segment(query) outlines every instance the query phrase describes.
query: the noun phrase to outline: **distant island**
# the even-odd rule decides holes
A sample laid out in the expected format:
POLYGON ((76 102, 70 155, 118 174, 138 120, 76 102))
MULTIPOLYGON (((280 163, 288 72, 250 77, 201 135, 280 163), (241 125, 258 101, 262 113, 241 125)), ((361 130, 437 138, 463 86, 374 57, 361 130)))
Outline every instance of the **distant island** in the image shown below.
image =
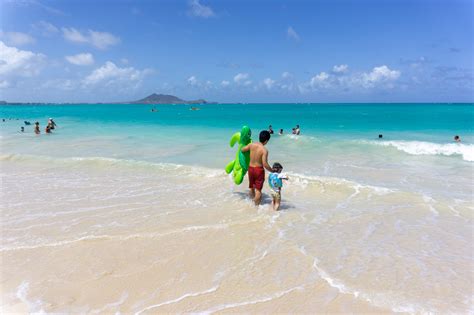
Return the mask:
POLYGON ((172 95, 158 94, 154 93, 140 100, 129 102, 126 103, 133 104, 210 104, 206 100, 202 99, 188 101, 184 100, 172 95))
POLYGON ((160 94, 154 93, 142 99, 134 101, 120 102, 111 102, 103 103, 105 102, 89 103, 55 103, 33 102, 16 102, 0 101, 0 105, 24 105, 41 104, 45 105, 52 104, 218 104, 214 102, 209 102, 203 99, 193 100, 184 100, 172 95, 160 94))

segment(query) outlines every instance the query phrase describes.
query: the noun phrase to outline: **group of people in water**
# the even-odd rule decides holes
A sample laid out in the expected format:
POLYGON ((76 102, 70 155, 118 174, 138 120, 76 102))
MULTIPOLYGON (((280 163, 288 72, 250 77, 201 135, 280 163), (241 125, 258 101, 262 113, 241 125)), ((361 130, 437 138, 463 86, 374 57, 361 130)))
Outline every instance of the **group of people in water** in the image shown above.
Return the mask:
MULTIPOLYGON (((301 132, 300 127, 299 125, 296 125, 296 127, 292 128, 292 134, 295 135, 300 135, 301 132)), ((274 134, 274 131, 271 124, 270 126, 269 124, 268 131, 270 134, 274 134)), ((283 129, 279 129, 278 135, 283 135, 284 132, 283 129)))
MULTIPOLYGON (((45 129, 45 133, 50 134, 52 133, 52 129, 53 131, 57 126, 56 122, 51 118, 49 118, 48 121, 47 125, 45 129)), ((37 120, 34 124, 34 130, 35 134, 41 134, 40 125, 38 121, 37 120)), ((27 121, 23 121, 26 126, 31 125, 31 122, 27 121)), ((25 132, 25 128, 23 125, 20 129, 21 132, 25 132)))

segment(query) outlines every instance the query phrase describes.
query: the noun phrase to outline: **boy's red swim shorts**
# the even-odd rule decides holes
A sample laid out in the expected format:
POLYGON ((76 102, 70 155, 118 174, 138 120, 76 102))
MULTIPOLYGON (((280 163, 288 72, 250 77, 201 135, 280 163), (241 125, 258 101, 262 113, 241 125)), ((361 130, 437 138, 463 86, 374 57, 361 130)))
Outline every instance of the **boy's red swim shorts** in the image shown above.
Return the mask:
POLYGON ((248 170, 249 180, 249 188, 254 188, 261 191, 262 190, 265 179, 265 172, 263 167, 253 167, 249 166, 248 170))

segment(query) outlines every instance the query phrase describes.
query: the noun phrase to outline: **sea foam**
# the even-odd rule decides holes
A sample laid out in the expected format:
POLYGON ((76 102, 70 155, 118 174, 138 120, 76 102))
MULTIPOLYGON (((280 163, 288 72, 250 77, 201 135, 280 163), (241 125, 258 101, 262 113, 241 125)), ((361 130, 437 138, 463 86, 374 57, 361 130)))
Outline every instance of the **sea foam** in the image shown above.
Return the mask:
POLYGON ((445 144, 434 143, 430 142, 414 141, 369 141, 370 144, 389 147, 393 147, 399 150, 412 155, 443 155, 447 156, 456 155, 462 155, 463 160, 473 162, 474 160, 474 145, 470 144, 453 143, 445 144))

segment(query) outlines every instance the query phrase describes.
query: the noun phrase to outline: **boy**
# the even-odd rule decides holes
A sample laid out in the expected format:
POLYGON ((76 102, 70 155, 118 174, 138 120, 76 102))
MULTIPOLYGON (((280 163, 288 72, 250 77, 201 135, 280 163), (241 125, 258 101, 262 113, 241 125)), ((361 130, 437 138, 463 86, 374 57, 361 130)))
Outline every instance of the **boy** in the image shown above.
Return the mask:
POLYGON ((272 169, 268 163, 268 151, 264 146, 267 144, 271 137, 269 131, 264 130, 259 133, 259 142, 251 143, 241 149, 242 152, 246 152, 250 151, 250 160, 248 172, 249 178, 250 197, 254 199, 255 205, 259 205, 261 201, 261 192, 265 178, 265 173, 264 169, 266 169, 271 173, 272 169))
POLYGON ((273 208, 276 212, 279 209, 281 200, 281 189, 283 185, 282 179, 283 180, 288 180, 287 176, 281 173, 281 172, 283 168, 281 164, 277 162, 273 164, 272 173, 270 173, 268 180, 270 186, 272 190, 273 203, 273 208))

